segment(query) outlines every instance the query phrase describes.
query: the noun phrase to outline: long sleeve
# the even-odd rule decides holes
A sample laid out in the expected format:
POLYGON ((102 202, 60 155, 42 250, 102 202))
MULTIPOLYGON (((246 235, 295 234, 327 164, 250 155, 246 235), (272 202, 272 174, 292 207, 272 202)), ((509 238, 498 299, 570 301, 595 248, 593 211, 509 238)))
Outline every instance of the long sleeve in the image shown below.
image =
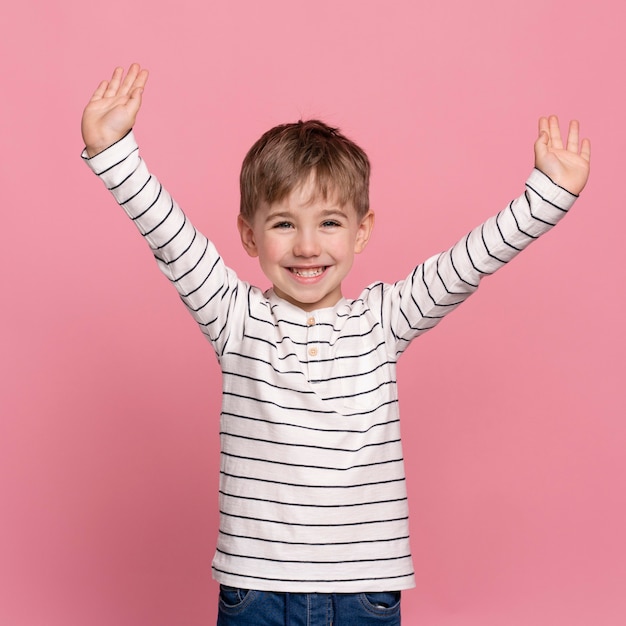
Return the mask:
POLYGON ((100 178, 134 223, 150 247, 159 267, 175 287, 183 301, 207 338, 213 343, 217 353, 221 354, 228 340, 228 331, 226 325, 231 307, 235 301, 249 286, 239 281, 233 271, 227 268, 211 242, 197 230, 157 178, 150 174, 140 154, 132 132, 90 160, 83 152, 83 157, 88 165, 100 178))
POLYGON ((575 195, 553 183, 545 174, 535 168, 527 180, 524 193, 496 215, 471 231, 448 250, 434 256, 417 266, 408 278, 393 285, 374 285, 370 289, 380 289, 382 301, 381 306, 383 319, 390 325, 395 341, 394 351, 401 353, 412 339, 435 326, 439 321, 463 302, 477 289, 482 278, 492 274, 506 264, 538 238, 547 232, 563 218, 576 199, 575 195))

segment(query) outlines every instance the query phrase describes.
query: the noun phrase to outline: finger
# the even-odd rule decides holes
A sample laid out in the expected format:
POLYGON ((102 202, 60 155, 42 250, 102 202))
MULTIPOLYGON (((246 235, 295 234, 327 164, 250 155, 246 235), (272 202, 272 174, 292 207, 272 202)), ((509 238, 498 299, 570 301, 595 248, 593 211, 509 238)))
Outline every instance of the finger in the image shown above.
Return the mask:
POLYGON ((590 152, 591 148, 589 139, 586 138, 582 140, 580 155, 588 162, 590 161, 590 152))
POLYGON ((133 84, 132 88, 133 90, 138 88, 143 91, 149 77, 149 73, 147 69, 142 69, 139 73, 133 84))
POLYGON ((143 89, 142 87, 135 87, 131 93, 127 103, 127 107, 133 115, 136 115, 139 110, 141 106, 142 99, 143 89))
POLYGON ((140 71, 140 67, 137 63, 133 63, 130 67, 118 91, 118 95, 128 95, 132 89, 135 81, 140 71))
POLYGON ((554 114, 549 117, 549 130, 550 138, 552 145, 555 149, 562 149, 563 147, 558 119, 554 114))
POLYGON ((537 144, 541 144, 541 148, 550 148, 550 139, 549 122, 547 117, 543 116, 539 118, 538 127, 538 136, 536 144, 534 149, 537 149, 537 144))
POLYGON ((117 67, 114 71, 111 79, 108 84, 107 88, 102 97, 112 97, 116 95, 118 91, 123 73, 123 68, 117 67))
POLYGON ((569 126, 567 142, 567 150, 578 154, 579 150, 579 124, 577 120, 571 120, 569 126))
POLYGON ((105 80, 103 80, 94 92, 92 96, 90 101, 93 101, 101 99, 106 91, 108 87, 109 81, 105 80))

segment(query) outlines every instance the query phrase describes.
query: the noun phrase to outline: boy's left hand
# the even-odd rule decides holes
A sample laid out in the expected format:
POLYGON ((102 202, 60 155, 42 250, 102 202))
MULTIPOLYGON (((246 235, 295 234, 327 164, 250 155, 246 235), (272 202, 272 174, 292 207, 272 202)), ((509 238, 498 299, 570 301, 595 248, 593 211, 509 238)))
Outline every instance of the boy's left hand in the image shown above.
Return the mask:
POLYGON ((575 120, 570 122, 566 145, 564 146, 562 141, 558 118, 554 115, 547 118, 542 116, 539 120, 539 136, 534 146, 535 154, 535 167, 547 175, 558 185, 577 195, 582 191, 588 179, 590 166, 590 143, 588 139, 579 140, 579 123, 575 120))

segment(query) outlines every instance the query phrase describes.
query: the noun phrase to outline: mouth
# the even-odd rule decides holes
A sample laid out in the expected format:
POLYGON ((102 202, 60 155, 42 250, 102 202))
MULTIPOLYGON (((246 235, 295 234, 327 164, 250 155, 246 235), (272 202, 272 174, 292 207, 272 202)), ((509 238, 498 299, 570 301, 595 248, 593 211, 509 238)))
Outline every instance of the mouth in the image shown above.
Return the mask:
POLYGON ((327 268, 326 266, 322 266, 318 267, 304 268, 290 267, 289 270, 290 272, 295 275, 302 278, 314 278, 318 276, 322 275, 327 268))

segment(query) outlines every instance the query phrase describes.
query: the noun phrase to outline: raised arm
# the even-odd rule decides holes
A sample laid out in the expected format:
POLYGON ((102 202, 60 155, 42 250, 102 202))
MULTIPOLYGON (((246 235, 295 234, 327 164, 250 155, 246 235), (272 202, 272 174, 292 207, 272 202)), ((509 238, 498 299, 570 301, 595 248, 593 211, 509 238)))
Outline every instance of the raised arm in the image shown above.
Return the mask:
POLYGON ((561 136, 558 118, 553 115, 549 117, 540 117, 539 122, 539 136, 535 144, 535 166, 558 185, 576 195, 582 191, 588 179, 590 167, 590 139, 579 139, 579 123, 575 119, 570 122, 567 140, 564 146, 561 136))
MULTIPOLYGON (((148 72, 133 63, 125 76, 122 67, 115 70, 110 81, 101 82, 83 112, 82 130, 86 148, 82 155, 86 164, 99 178, 131 219, 150 247, 160 269, 177 290, 182 300, 206 337, 213 345, 217 353, 221 354, 230 339, 229 323, 237 324, 238 316, 232 313, 240 293, 245 303, 244 289, 234 272, 226 267, 212 243, 196 229, 172 197, 148 168, 140 154, 132 129, 141 104, 141 96, 148 77, 148 72)), ((238 311, 246 310, 239 306, 238 311)))
POLYGON ((539 119, 539 135, 535 143, 535 167, 527 181, 525 191, 500 212, 470 232, 448 250, 432 257, 417 267, 407 280, 395 283, 388 296, 389 309, 385 316, 392 321, 397 352, 402 352, 413 338, 437 325, 439 321, 463 302, 477 289, 482 278, 495 272, 555 225, 564 217, 585 185, 589 176, 590 143, 587 139, 579 140, 579 124, 575 121, 570 123, 568 136, 565 147, 562 141, 557 116, 539 119), (401 304, 394 308, 394 299, 401 304))
POLYGON ((132 128, 141 105, 142 93, 148 78, 148 71, 135 64, 131 65, 125 77, 123 68, 119 67, 115 69, 110 80, 103 80, 94 92, 83 113, 81 126, 82 134, 88 156, 93 157, 126 135, 132 128))

